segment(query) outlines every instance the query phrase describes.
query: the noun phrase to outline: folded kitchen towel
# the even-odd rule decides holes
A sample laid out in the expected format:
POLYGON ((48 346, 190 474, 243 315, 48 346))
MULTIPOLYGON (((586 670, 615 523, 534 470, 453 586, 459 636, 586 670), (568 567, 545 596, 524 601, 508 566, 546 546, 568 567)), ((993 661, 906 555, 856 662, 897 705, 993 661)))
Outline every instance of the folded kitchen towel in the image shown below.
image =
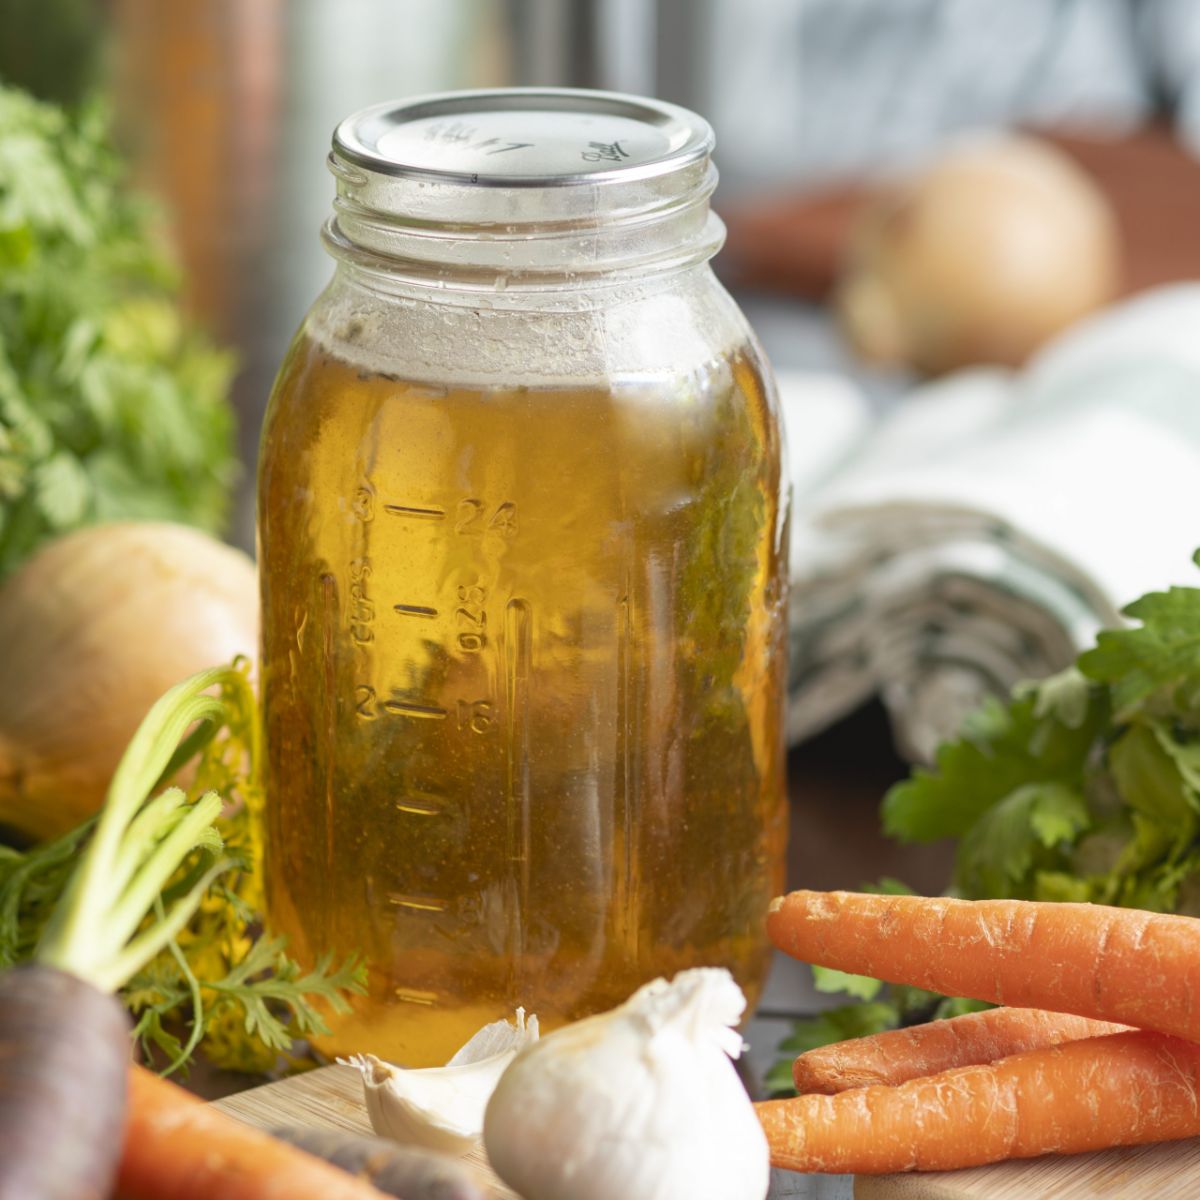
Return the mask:
POLYGON ((898 748, 910 760, 928 761, 969 710, 990 694, 1006 695, 1016 682, 1060 670, 1105 627, 1120 623, 1120 608, 1147 591, 1196 580, 1189 556, 1200 543, 1200 283, 1156 289, 1079 325, 1042 351, 1024 370, 975 369, 920 387, 874 423, 853 388, 786 375, 780 380, 794 489, 789 735, 793 743, 815 733, 877 693, 889 711, 898 748))

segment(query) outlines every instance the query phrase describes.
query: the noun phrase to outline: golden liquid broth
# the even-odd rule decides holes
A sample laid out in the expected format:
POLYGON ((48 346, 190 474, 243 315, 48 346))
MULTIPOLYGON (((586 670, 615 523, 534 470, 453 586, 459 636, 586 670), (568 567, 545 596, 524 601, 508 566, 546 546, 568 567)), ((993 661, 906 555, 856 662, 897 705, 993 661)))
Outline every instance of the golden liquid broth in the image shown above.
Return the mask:
POLYGON ((769 897, 781 889, 786 815, 781 732, 786 538, 781 513, 778 434, 758 372, 747 353, 716 360, 687 380, 572 388, 437 387, 361 371, 301 337, 285 362, 267 420, 260 482, 264 702, 268 745, 267 887, 269 920, 305 961, 362 950, 369 960, 370 995, 318 1045, 329 1053, 369 1051, 412 1066, 441 1063, 482 1024, 525 1006, 550 1027, 617 1004, 648 979, 692 965, 727 965, 755 1001, 768 963, 762 923, 769 897))

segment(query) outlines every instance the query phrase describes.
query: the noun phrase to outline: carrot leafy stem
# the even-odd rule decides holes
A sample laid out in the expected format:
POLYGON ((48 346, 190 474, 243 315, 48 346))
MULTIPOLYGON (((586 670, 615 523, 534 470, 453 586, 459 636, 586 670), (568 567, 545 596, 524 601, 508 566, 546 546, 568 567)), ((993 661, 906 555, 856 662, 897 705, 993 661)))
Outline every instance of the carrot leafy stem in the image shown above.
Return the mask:
POLYGON ((183 789, 171 786, 155 797, 149 795, 187 731, 193 724, 219 721, 223 711, 220 699, 204 693, 224 679, 225 671, 217 669, 199 673, 171 689, 155 703, 128 746, 115 773, 91 837, 33 952, 38 961, 72 972, 105 992, 116 990, 175 936, 198 906, 206 888, 230 864, 220 863, 209 869, 171 908, 142 928, 168 881, 193 852, 217 856, 223 846, 214 824, 223 804, 216 792, 207 792, 191 803, 183 789))
POLYGON ((126 751, 100 814, 57 840, 23 851, 0 846, 0 968, 33 958, 70 971, 103 989, 118 990, 135 1019, 135 1034, 147 1052, 165 1054, 168 1072, 184 1065, 198 1047, 222 1067, 264 1071, 289 1052, 296 1038, 328 1032, 322 1010, 345 1011, 350 994, 363 992, 365 968, 356 957, 336 966, 326 957, 307 972, 288 956, 283 938, 260 936, 260 737, 255 700, 245 663, 199 673, 166 693, 151 710, 126 751))

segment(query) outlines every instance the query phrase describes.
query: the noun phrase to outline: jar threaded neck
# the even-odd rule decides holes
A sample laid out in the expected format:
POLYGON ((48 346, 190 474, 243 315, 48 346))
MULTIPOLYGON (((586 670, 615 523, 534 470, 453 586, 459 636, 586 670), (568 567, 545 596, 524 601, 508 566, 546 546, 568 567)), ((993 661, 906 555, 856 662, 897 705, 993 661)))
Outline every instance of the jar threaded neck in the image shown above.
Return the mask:
POLYGON ((711 162, 712 132, 702 119, 675 106, 614 94, 565 89, 506 89, 497 91, 453 93, 364 110, 339 126, 328 163, 338 185, 333 214, 324 231, 329 252, 366 270, 419 282, 452 280, 455 287, 533 290, 598 285, 686 268, 712 256, 723 242, 724 228, 708 207, 718 176, 711 162))

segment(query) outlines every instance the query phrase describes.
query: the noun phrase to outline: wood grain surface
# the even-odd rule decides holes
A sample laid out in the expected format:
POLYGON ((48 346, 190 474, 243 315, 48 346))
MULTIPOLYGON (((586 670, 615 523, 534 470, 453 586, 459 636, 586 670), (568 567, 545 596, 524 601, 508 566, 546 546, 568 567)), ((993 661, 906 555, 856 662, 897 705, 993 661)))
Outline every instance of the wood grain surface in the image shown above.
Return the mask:
MULTIPOLYGON (((332 1065, 232 1095, 214 1103, 214 1107, 251 1125, 266 1129, 284 1125, 300 1125, 323 1128, 332 1128, 367 1134, 372 1134, 363 1099, 363 1086, 358 1070, 340 1065, 332 1065)), ((519 1200, 515 1193, 504 1187, 492 1172, 481 1152, 465 1160, 479 1173, 494 1200, 519 1200)))
MULTIPOLYGON (((962 1171, 857 1178, 854 1182, 853 1200, 1194 1200, 1200 1196, 1200 1142, 1199 1138, 1180 1142, 1119 1149, 1094 1154, 1015 1161, 962 1171)), ((358 1072, 348 1067, 332 1066, 239 1093, 214 1103, 218 1109, 261 1129, 290 1123, 370 1133, 358 1072)), ((775 1200, 849 1200, 848 1177, 819 1177, 773 1172, 771 1196, 775 1200)), ((492 1175, 481 1154, 468 1160, 486 1182, 493 1200, 520 1200, 492 1175)))
MULTIPOLYGON (((371 1133, 363 1099, 361 1079, 356 1069, 330 1065, 311 1072, 235 1094, 213 1103, 218 1109, 250 1125, 266 1129, 289 1124, 371 1133)), ((851 1200, 850 1181, 848 1176, 810 1176, 773 1171, 769 1200, 851 1200)), ((521 1200, 517 1195, 499 1183, 481 1153, 466 1160, 478 1171, 493 1200, 521 1200)))
POLYGON ((960 1171, 858 1178, 855 1182, 854 1200, 1102 1200, 1193 1200, 1200 1195, 1200 1138, 1185 1141, 1124 1148, 1090 1154, 1013 1161, 960 1171))

